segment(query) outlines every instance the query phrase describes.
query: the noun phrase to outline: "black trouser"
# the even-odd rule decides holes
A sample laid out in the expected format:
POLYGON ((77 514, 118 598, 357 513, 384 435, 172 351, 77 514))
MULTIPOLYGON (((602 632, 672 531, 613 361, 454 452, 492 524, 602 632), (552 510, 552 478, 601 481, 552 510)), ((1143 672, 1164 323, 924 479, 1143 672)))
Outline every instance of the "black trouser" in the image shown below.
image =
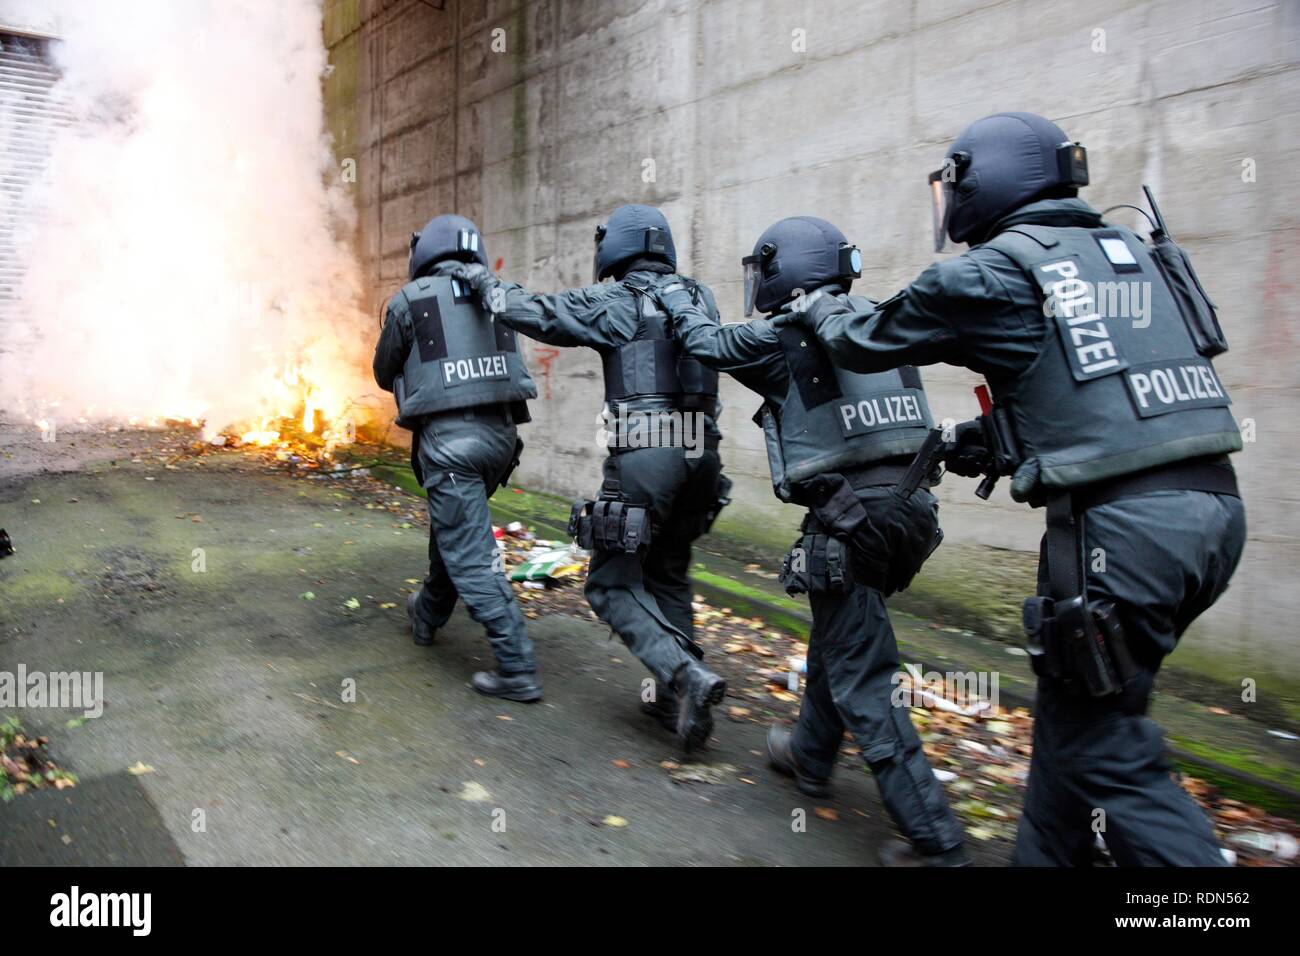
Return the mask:
MULTIPOLYGON (((900 660, 882 592, 859 584, 848 593, 827 590, 809 592, 813 624, 808 646, 806 686, 793 742, 796 761, 809 776, 829 778, 846 728, 851 733, 873 775, 887 810, 901 832, 923 853, 936 853, 955 848, 963 842, 963 833, 927 760, 905 704, 895 705, 893 693, 900 660)), ((872 526, 855 536, 854 545, 875 566, 889 555, 919 563, 930 553, 937 526, 937 503, 929 491, 919 490, 905 504, 887 488, 868 488, 858 492, 872 526)))
POLYGON ((692 543, 703 532, 703 517, 715 504, 721 467, 717 450, 703 450, 693 457, 683 448, 640 448, 609 457, 604 464, 605 481, 615 480, 627 501, 649 508, 654 526, 649 546, 631 554, 616 550, 597 550, 592 555, 585 592, 593 610, 649 669, 662 687, 670 687, 675 671, 693 658, 694 635, 691 586, 689 576, 692 543))
MULTIPOLYGON (((1039 679, 1030 777, 1013 860, 1020 866, 1089 865, 1095 827, 1119 865, 1221 866, 1224 862, 1205 814, 1171 777, 1160 728, 1145 715, 1156 672, 1187 627, 1223 593, 1240 557, 1246 534, 1244 507, 1237 497, 1194 491, 1163 491, 1127 497, 1091 508, 1082 518, 1088 559, 1088 599, 1114 601, 1139 670, 1120 695, 1104 698, 1082 696, 1051 677, 1039 679), (1092 567, 1097 556, 1104 560, 1104 571, 1092 567)), ((1047 593, 1046 561, 1040 560, 1039 593, 1047 593)))
POLYGON ((450 412, 428 418, 417 436, 414 460, 427 493, 430 521, 429 568, 415 609, 420 618, 436 630, 447 622, 459 597, 463 599, 472 618, 485 627, 501 674, 536 671, 537 666, 523 616, 519 610, 494 538, 488 500, 510 468, 516 450, 516 427, 495 407, 464 412, 450 412))

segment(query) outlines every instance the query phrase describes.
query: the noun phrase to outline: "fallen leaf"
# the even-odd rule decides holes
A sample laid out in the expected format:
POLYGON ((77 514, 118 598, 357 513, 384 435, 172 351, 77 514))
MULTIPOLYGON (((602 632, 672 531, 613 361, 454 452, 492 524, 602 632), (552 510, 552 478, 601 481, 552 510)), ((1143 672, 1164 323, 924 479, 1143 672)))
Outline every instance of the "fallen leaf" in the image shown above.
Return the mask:
POLYGON ((611 761, 612 764, 620 769, 628 769, 630 765, 628 761, 622 758, 618 758, 611 761))
POLYGON ((628 820, 619 816, 611 815, 607 815, 603 820, 604 825, 615 828, 622 828, 628 826, 628 820))
POLYGON ((830 821, 837 821, 839 818, 837 811, 828 807, 816 807, 814 810, 815 815, 822 819, 830 821))
POLYGON ((491 796, 487 789, 477 782, 471 781, 464 781, 462 792, 458 795, 460 799, 469 802, 487 802, 491 800, 491 796))

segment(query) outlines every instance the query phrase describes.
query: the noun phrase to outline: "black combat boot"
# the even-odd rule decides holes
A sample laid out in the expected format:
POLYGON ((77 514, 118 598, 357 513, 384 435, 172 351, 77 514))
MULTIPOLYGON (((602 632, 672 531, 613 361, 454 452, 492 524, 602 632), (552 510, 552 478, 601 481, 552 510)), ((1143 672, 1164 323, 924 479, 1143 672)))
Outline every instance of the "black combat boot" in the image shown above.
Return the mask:
POLYGON ((496 671, 479 671, 472 676, 472 686, 477 692, 488 696, 529 703, 539 701, 542 696, 542 689, 536 672, 524 672, 512 674, 501 674, 496 671))
POLYGON ((965 851, 963 846, 959 845, 948 850, 930 854, 920 852, 910 844, 902 841, 895 840, 884 845, 880 852, 881 864, 887 867, 965 867, 971 865, 971 861, 965 851))
POLYGON ((408 596, 406 603, 406 609, 411 625, 414 644, 421 646, 428 646, 434 643, 435 629, 431 627, 420 618, 417 612, 419 593, 415 592, 408 596))
POLYGON ((676 730, 684 750, 688 751, 705 743, 713 730, 713 718, 711 707, 721 702, 725 694, 726 684, 723 679, 694 660, 680 666, 676 672, 672 683, 673 689, 679 701, 676 730))
POLYGON ((831 794, 829 780, 804 773, 796 761, 792 746, 793 733, 779 726, 772 726, 767 736, 766 747, 768 759, 772 766, 780 772, 793 778, 798 790, 807 795, 818 798, 828 798, 831 794))
POLYGON ((676 734, 679 709, 679 700, 669 687, 656 685, 656 699, 652 701, 642 701, 641 706, 642 712, 655 720, 665 729, 676 734))

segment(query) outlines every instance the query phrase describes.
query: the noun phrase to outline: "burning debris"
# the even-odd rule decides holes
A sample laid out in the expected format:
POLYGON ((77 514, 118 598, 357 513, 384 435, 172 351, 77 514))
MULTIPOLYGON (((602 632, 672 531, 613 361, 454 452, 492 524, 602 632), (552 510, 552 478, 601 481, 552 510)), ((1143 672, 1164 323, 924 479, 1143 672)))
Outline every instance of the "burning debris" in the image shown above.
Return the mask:
POLYGON ((368 372, 374 320, 351 241, 354 209, 323 124, 320 76, 326 67, 318 0, 159 5, 150 15, 125 17, 112 4, 46 2, 59 25, 60 42, 50 50, 57 79, 50 95, 66 111, 68 122, 51 135, 46 167, 19 198, 31 217, 23 222, 13 261, 19 277, 0 355, 0 407, 15 410, 52 442, 63 426, 105 422, 153 428, 181 422, 205 427, 207 440, 226 434, 267 448, 300 434, 319 436, 326 448, 343 443, 364 417, 354 405, 380 399, 368 372))

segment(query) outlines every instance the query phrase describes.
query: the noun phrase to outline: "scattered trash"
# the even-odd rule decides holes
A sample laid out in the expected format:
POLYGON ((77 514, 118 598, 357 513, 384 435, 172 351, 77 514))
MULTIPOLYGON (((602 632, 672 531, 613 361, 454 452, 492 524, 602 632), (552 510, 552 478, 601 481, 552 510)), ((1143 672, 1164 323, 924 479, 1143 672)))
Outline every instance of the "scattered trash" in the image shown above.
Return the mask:
POLYGON ((1256 831, 1243 831, 1229 836, 1227 841, 1235 846, 1251 849, 1271 855, 1281 860, 1294 860, 1300 850, 1300 844, 1295 837, 1287 833, 1267 833, 1256 831))
POLYGON ((660 766, 665 766, 671 778, 677 783, 690 784, 720 785, 728 782, 729 778, 736 774, 738 768, 731 764, 723 763, 710 765, 697 763, 679 764, 667 761, 660 766))
POLYGON ((628 826, 628 822, 624 817, 613 815, 608 815, 603 818, 602 823, 606 826, 613 828, 624 828, 628 826))
POLYGON ((993 706, 989 700, 978 699, 966 706, 961 705, 942 696, 926 686, 919 668, 915 664, 907 663, 903 665, 911 680, 911 694, 913 700, 919 700, 926 706, 965 716, 975 716, 992 710, 993 706))
POLYGON ((570 547, 555 548, 553 542, 539 542, 536 549, 521 553, 517 556, 523 558, 522 563, 511 572, 509 580, 524 582, 558 582, 562 579, 576 577, 584 571, 585 561, 570 547))
POLYGON ((491 800, 491 796, 488 790, 479 783, 472 781, 464 781, 462 784, 462 792, 458 795, 460 799, 469 802, 487 802, 491 800))
POLYGON ((4 529, 0 529, 0 559, 16 553, 16 550, 9 535, 4 529))

